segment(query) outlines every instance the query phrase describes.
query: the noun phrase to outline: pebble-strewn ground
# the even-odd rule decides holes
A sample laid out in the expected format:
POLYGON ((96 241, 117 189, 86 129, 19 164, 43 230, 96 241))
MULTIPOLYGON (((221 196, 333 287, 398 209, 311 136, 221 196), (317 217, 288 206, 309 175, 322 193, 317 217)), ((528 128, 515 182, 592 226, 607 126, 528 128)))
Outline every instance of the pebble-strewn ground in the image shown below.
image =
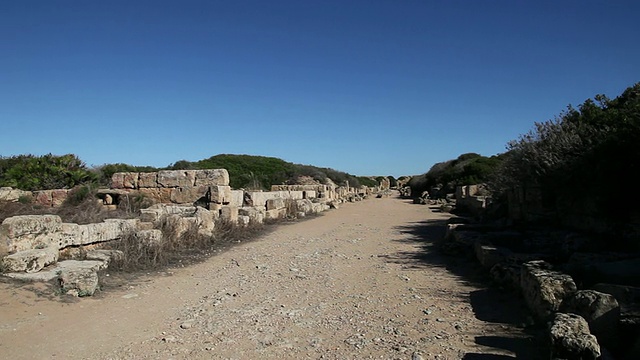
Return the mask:
POLYGON ((258 241, 242 244, 199 264, 125 281, 119 278, 107 281, 107 288, 97 298, 72 301, 50 300, 7 284, 0 284, 0 358, 29 359, 51 358, 124 359, 507 359, 539 359, 544 351, 522 328, 528 322, 520 300, 508 292, 484 287, 479 281, 481 272, 470 260, 449 258, 440 255, 432 244, 442 236, 442 225, 449 215, 430 212, 428 207, 395 198, 382 198, 346 205, 317 218, 281 226, 258 241))

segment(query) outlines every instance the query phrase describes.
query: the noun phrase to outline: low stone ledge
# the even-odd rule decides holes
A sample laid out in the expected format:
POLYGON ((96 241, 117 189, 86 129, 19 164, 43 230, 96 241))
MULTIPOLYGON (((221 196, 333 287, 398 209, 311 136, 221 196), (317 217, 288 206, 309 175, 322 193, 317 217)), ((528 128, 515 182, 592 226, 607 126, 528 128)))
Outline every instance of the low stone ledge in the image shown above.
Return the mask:
POLYGON ((523 264, 521 274, 521 288, 525 301, 535 317, 542 320, 545 320, 554 313, 558 311, 561 304, 564 299, 577 291, 576 285, 570 276, 553 270, 551 265, 544 261, 532 261, 523 264))
POLYGON ((15 253, 7 256, 2 259, 2 264, 6 272, 21 272, 32 273, 40 271, 46 266, 53 264, 58 260, 59 252, 57 248, 53 247, 49 247, 44 249, 33 249, 21 251, 15 253))

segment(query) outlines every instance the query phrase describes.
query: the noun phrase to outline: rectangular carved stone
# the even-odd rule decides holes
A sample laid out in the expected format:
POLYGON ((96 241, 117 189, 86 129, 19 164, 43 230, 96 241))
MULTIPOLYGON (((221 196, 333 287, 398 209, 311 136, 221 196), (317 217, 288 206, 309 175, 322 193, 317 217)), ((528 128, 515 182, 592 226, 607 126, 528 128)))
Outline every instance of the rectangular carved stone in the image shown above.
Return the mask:
POLYGON ((227 204, 231 202, 231 196, 232 198, 231 190, 231 186, 211 186, 211 202, 222 204, 227 204))
POLYGON ((549 263, 540 260, 528 262, 523 264, 521 272, 521 287, 525 301, 532 312, 537 318, 543 320, 549 317, 552 313, 557 312, 563 300, 570 295, 578 290, 571 276, 552 270, 549 263))
POLYGON ((232 206, 241 207, 243 206, 244 198, 244 191, 242 190, 230 190, 230 197, 229 204, 227 205, 232 206))
POLYGON ((7 244, 7 249, 9 253, 37 248, 45 248, 53 245, 57 245, 59 241, 59 231, 63 225, 60 217, 56 215, 23 215, 21 216, 16 216, 5 219, 0 226, 0 242, 7 244))
POLYGON ((157 181, 158 177, 158 173, 156 172, 152 172, 150 173, 140 173, 138 179, 138 187, 141 188, 154 188, 159 186, 157 181))
POLYGON ((285 201, 281 198, 277 198, 275 199, 271 199, 267 200, 266 205, 266 207, 267 211, 272 210, 278 209, 285 208, 285 201))
POLYGON ((197 170, 195 174, 195 185, 218 186, 229 186, 229 175, 227 169, 205 169, 203 170, 197 170))
POLYGON ((196 170, 164 170, 158 172, 158 182, 159 186, 167 188, 182 187, 190 187, 194 186, 195 182, 195 178, 196 170))

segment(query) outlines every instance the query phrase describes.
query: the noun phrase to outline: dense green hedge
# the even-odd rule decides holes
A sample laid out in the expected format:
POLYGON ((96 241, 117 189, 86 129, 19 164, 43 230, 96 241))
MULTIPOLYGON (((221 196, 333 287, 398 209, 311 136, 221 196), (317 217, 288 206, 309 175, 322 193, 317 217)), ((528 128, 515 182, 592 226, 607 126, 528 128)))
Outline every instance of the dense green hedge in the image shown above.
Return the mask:
POLYGON ((445 194, 454 192, 456 186, 483 183, 489 181, 496 170, 502 162, 502 155, 487 157, 474 153, 468 153, 459 156, 457 159, 450 160, 433 165, 429 171, 423 175, 412 177, 408 184, 412 190, 412 194, 420 195, 424 191, 429 191, 432 197, 444 196, 445 194))
POLYGON ((508 144, 508 151, 504 156, 504 162, 491 186, 498 195, 516 187, 535 187, 541 191, 545 206, 559 214, 587 208, 595 215, 626 222, 630 220, 640 199, 640 194, 636 190, 638 181, 637 176, 640 165, 640 83, 628 88, 618 97, 612 100, 603 95, 598 95, 575 108, 570 106, 555 119, 535 124, 533 130, 508 144))
POLYGON ((90 171, 86 166, 76 155, 70 154, 59 156, 48 154, 43 156, 27 155, 20 155, 8 157, 0 157, 0 186, 6 186, 30 191, 52 189, 71 188, 80 184, 96 181, 97 177, 95 173, 90 171))

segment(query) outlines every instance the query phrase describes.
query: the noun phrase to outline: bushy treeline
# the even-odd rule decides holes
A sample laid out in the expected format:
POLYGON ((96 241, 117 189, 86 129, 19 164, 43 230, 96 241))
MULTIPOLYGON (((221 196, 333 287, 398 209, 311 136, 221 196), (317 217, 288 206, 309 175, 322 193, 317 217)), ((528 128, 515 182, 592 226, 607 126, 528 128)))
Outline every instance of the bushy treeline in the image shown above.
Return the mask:
POLYGON ((497 196, 515 188, 535 188, 541 193, 544 206, 561 216, 563 213, 581 211, 627 223, 637 211, 633 210, 640 199, 637 175, 640 164, 640 83, 637 83, 612 100, 603 95, 598 95, 575 108, 571 106, 554 119, 536 124, 533 130, 508 144, 508 150, 504 155, 504 161, 492 184, 492 188, 497 196))
POLYGON ((136 166, 123 163, 107 164, 90 168, 85 165, 76 155, 70 154, 60 156, 49 154, 43 156, 29 155, 20 155, 8 157, 0 157, 0 186, 6 186, 30 191, 39 190, 70 188, 83 184, 110 186, 112 175, 117 172, 152 172, 160 170, 197 169, 226 168, 230 174, 230 184, 233 188, 260 189, 269 190, 272 184, 295 184, 305 176, 323 184, 330 180, 339 185, 344 185, 348 182, 350 186, 357 187, 361 185, 375 186, 379 183, 373 178, 356 176, 329 168, 321 168, 309 165, 294 164, 277 158, 260 156, 222 154, 194 162, 182 160, 163 168, 147 166, 136 166))
POLYGON ((441 197, 448 193, 454 193, 456 186, 475 184, 488 182, 499 166, 503 157, 499 155, 487 157, 474 153, 468 153, 459 156, 457 159, 450 160, 433 165, 429 171, 423 175, 412 177, 407 185, 411 187, 412 193, 418 195, 425 191, 429 191, 432 197, 441 197))
POLYGON ((272 184, 295 184, 303 177, 307 177, 324 184, 329 179, 338 185, 344 185, 348 182, 350 186, 357 187, 361 185, 374 186, 378 184, 375 180, 365 177, 360 177, 332 169, 291 163, 278 158, 248 155, 222 154, 194 162, 181 160, 169 166, 168 169, 199 169, 222 168, 229 170, 230 184, 233 188, 258 189, 269 189, 272 184))
POLYGON ((96 173, 89 170, 86 166, 76 155, 70 154, 59 156, 48 154, 43 156, 27 155, 20 155, 8 157, 0 157, 0 186, 6 186, 31 191, 45 189, 52 189, 71 188, 80 184, 97 181, 98 177, 96 173))
POLYGON ((629 224, 638 221, 640 214, 635 208, 640 202, 637 174, 640 166, 640 83, 637 83, 612 100, 603 95, 598 95, 576 107, 570 106, 554 119, 534 124, 534 128, 526 134, 508 143, 506 152, 495 156, 487 157, 472 153, 462 155, 455 159, 436 164, 425 174, 414 177, 408 182, 413 194, 420 194, 426 190, 437 196, 454 192, 455 186, 479 183, 488 183, 496 205, 505 204, 509 194, 516 190, 531 190, 540 197, 534 200, 559 223, 565 223, 568 217, 586 217, 629 224))

